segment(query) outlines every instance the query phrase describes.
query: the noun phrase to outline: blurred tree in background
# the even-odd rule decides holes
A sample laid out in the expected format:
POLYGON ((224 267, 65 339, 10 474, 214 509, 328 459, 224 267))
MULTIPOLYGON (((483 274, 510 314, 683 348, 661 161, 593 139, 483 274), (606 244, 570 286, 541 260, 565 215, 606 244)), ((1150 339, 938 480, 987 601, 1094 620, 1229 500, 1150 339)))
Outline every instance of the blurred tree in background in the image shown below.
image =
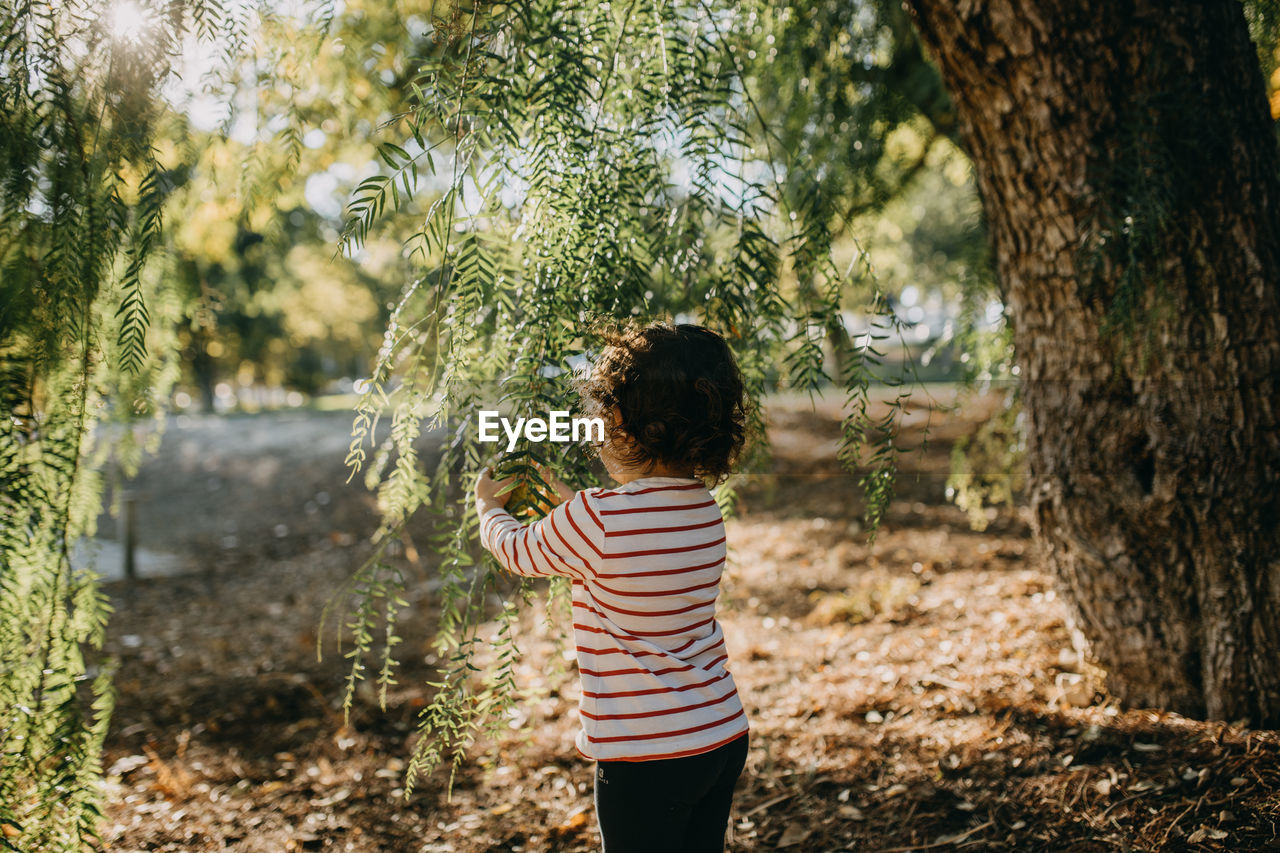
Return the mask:
POLYGON ((399 249, 407 224, 433 199, 429 190, 406 208, 400 221, 389 222, 359 257, 335 255, 343 198, 376 162, 373 130, 390 120, 402 99, 410 57, 426 49, 430 3, 366 4, 357 2, 300 16, 266 15, 214 92, 190 92, 182 108, 192 126, 182 138, 192 183, 175 217, 181 224, 172 237, 180 279, 193 307, 181 331, 186 373, 183 378, 207 410, 247 404, 249 387, 288 388, 310 395, 325 391, 335 379, 368 375, 394 297, 410 270, 399 249))

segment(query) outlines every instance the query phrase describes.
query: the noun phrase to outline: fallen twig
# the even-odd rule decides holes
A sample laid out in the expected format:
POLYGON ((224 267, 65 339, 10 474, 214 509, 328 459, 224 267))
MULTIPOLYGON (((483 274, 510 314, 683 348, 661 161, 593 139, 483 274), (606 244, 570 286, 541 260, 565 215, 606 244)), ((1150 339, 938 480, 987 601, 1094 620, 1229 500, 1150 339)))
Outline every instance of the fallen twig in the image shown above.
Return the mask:
POLYGON ((927 844, 913 846, 886 848, 874 852, 877 853, 909 853, 955 844, 982 830, 994 825, 994 820, 988 820, 987 822, 972 828, 959 835, 947 838, 927 844))
POLYGON ((766 801, 756 806, 742 815, 743 818, 750 817, 770 807, 793 797, 794 793, 786 793, 766 801))

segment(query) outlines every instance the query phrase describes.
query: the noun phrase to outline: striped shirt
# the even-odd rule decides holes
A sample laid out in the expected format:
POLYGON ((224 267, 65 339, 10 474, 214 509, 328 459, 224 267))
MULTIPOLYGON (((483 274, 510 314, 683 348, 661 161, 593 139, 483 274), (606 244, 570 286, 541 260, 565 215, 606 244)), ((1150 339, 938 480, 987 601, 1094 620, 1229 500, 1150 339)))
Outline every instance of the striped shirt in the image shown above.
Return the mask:
POLYGON ((481 520, 481 542, 508 571, 525 576, 563 575, 571 579, 574 635, 582 689, 577 747, 586 758, 597 760, 651 760, 687 756, 711 751, 748 731, 748 721, 728 667, 724 637, 714 611, 726 554, 725 526, 720 510, 703 482, 685 478, 653 477, 634 480, 618 488, 581 490, 544 518, 526 527, 500 508, 493 508, 481 520))

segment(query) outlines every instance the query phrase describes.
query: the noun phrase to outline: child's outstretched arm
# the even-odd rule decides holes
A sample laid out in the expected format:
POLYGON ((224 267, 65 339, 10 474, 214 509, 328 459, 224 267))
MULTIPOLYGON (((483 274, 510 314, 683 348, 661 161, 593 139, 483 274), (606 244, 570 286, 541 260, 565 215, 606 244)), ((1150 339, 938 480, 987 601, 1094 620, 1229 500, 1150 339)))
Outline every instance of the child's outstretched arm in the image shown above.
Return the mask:
POLYGON ((493 481, 490 470, 484 469, 476 483, 476 505, 482 545, 491 552, 504 568, 513 573, 531 577, 559 575, 583 581, 595 573, 603 554, 604 530, 596 511, 590 506, 585 492, 577 492, 554 508, 546 517, 530 525, 523 525, 504 510, 509 494, 498 494, 511 480, 493 481))

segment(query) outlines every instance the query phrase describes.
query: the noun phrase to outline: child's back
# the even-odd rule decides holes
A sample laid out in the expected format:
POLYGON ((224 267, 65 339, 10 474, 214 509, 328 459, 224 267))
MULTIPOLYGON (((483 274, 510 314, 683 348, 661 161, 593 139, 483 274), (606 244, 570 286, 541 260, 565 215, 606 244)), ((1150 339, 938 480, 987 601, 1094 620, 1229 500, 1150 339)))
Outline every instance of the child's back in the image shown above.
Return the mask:
POLYGON ((726 663, 728 655, 714 610, 726 553, 724 525, 720 510, 703 482, 692 478, 652 477, 633 480, 618 488, 581 491, 551 514, 543 541, 536 526, 524 527, 505 513, 491 512, 484 521, 483 541, 508 570, 521 574, 569 574, 573 579, 574 632, 582 684, 578 749, 588 758, 644 760, 681 757, 713 749, 747 732, 747 720, 726 663), (558 560, 555 555, 568 550, 571 560, 558 560))

